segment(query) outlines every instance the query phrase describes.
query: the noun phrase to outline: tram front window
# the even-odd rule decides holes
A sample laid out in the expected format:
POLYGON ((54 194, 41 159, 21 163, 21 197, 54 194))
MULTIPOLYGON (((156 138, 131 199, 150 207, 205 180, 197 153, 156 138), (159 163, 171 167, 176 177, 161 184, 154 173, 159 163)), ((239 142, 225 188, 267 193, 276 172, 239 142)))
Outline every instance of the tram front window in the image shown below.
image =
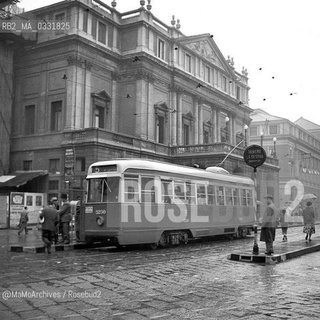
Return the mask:
POLYGON ((89 179, 88 202, 118 202, 119 194, 119 182, 120 178, 118 177, 111 177, 107 178, 89 179))

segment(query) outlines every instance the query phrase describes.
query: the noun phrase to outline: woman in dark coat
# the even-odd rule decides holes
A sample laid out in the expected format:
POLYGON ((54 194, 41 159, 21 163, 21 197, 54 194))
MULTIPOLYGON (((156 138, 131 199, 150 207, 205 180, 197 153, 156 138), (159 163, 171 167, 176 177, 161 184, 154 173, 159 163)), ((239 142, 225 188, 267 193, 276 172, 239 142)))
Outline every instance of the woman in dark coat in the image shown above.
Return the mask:
POLYGON ((308 201, 307 204, 306 208, 303 210, 302 214, 304 222, 303 232, 306 233, 305 241, 311 241, 311 236, 314 232, 315 234, 315 224, 314 226, 315 220, 315 214, 314 209, 312 206, 312 202, 308 201))

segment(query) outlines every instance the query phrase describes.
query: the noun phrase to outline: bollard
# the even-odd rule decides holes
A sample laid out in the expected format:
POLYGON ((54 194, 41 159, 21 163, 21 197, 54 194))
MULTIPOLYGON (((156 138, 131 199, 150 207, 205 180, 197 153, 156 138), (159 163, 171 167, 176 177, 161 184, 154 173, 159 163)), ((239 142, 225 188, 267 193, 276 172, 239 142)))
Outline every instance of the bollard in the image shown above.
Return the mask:
POLYGON ((253 227, 254 231, 254 239, 253 250, 253 254, 258 255, 259 253, 259 249, 257 239, 258 236, 257 231, 257 227, 256 225, 253 227))

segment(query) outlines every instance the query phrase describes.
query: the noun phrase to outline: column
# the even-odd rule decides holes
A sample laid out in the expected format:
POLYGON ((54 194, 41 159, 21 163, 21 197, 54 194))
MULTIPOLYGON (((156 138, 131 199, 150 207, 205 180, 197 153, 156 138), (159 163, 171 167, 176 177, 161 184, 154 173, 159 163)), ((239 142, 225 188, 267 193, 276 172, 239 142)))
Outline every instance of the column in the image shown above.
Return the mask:
POLYGON ((117 47, 118 37, 118 31, 116 27, 114 27, 113 30, 113 49, 117 48, 115 49, 119 50, 118 45, 117 47))
POLYGON ((183 143, 183 131, 182 124, 183 126, 182 117, 182 95, 179 91, 179 93, 177 93, 177 139, 178 145, 182 145, 183 143))
POLYGON ((194 126, 194 144, 198 144, 201 143, 201 139, 199 143, 199 139, 199 108, 199 104, 198 100, 194 97, 193 101, 194 111, 194 113, 193 111, 195 117, 194 126))
POLYGON ((91 95, 91 89, 92 91, 91 82, 91 72, 92 64, 88 61, 86 61, 85 64, 84 76, 83 87, 83 104, 81 112, 81 128, 86 128, 91 127, 92 123, 92 116, 91 95))
MULTIPOLYGON (((47 80, 48 82, 47 64, 41 64, 40 83, 40 94, 38 100, 38 104, 37 113, 38 119, 37 124, 39 133, 47 132, 45 131, 50 130, 50 125, 49 118, 50 117, 46 116, 51 114, 51 103, 47 104, 48 100, 47 91, 47 80)), ((22 96, 18 90, 21 90, 22 85, 17 85, 16 93, 15 95, 16 99, 16 103, 22 105, 20 100, 22 96), (19 99, 17 102, 17 97, 19 99)), ((67 87, 66 80, 61 79, 60 81, 65 82, 65 97, 67 97, 67 87)), ((23 81, 18 81, 21 82, 23 81)))
POLYGON ((216 141, 217 143, 221 142, 221 137, 220 128, 221 130, 220 123, 220 112, 218 109, 216 112, 216 141))
POLYGON ((171 91, 170 107, 172 107, 169 109, 172 109, 170 114, 171 118, 171 129, 170 127, 171 133, 171 144, 174 146, 178 145, 177 144, 177 112, 178 114, 177 105, 177 93, 173 91, 171 91))
POLYGON ((151 83, 149 82, 147 86, 148 87, 147 98, 148 103, 147 110, 147 139, 155 141, 156 137, 155 136, 155 112, 153 102, 153 83, 151 83))
POLYGON ((138 79, 136 83, 136 114, 135 119, 136 117, 135 135, 144 139, 146 139, 147 135, 147 110, 146 89, 146 84, 145 80, 142 79, 138 79))
POLYGON ((111 130, 114 131, 118 131, 117 124, 118 126, 118 121, 116 112, 117 108, 116 106, 117 102, 117 84, 116 80, 112 80, 112 95, 111 99, 112 99, 110 104, 111 106, 111 130))
POLYGON ((199 105, 198 116, 198 126, 199 126, 198 130, 199 138, 198 137, 199 144, 203 144, 203 118, 202 105, 199 105))
POLYGON ((93 112, 91 104, 91 99, 92 101, 91 94, 92 87, 91 84, 91 76, 92 74, 90 69, 88 69, 86 74, 85 89, 85 101, 84 112, 83 127, 86 128, 91 127, 92 125, 92 112, 93 112))
POLYGON ((213 126, 212 131, 212 136, 213 134, 212 141, 214 143, 218 142, 217 141, 216 126, 216 122, 217 114, 215 109, 214 108, 210 109, 212 110, 212 117, 211 121, 213 126))
POLYGON ((68 68, 66 84, 66 93, 65 107, 64 105, 65 110, 64 115, 65 119, 64 123, 65 125, 65 129, 74 129, 75 110, 77 90, 77 71, 76 69, 78 68, 76 64, 71 64, 68 68))

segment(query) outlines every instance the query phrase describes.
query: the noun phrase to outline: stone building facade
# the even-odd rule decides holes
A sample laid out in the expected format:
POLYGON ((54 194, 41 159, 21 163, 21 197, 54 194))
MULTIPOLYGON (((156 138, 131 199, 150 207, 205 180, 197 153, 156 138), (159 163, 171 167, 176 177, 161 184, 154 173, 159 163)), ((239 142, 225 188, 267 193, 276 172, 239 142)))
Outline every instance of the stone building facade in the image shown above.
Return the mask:
MULTIPOLYGON (((262 144, 269 156, 279 159, 279 204, 284 207, 291 205, 292 207, 296 206, 303 195, 311 193, 319 197, 314 203, 319 213, 320 205, 319 199, 320 181, 320 139, 318 134, 320 127, 310 121, 301 118, 294 123, 287 119, 271 115, 260 109, 255 109, 251 115, 252 120, 250 130, 250 143, 262 144)), ((267 193, 271 193, 271 188, 267 193)))
MULTIPOLYGON (((123 13, 116 11, 116 1, 112 1, 112 7, 95 0, 75 0, 61 2, 29 12, 38 21, 60 21, 66 25, 65 30, 38 31, 36 42, 15 53, 13 118, 12 127, 10 170, 49 170, 48 192, 51 196, 68 189, 74 198, 84 189, 86 170, 92 162, 114 158, 142 157, 189 165, 197 164, 201 167, 220 165, 233 173, 251 176, 252 170, 243 163, 243 154, 251 110, 248 105, 248 74, 244 67, 240 73, 235 70, 232 58, 225 59, 210 34, 186 36, 180 31, 180 23, 173 18, 170 26, 162 22, 152 14, 150 2, 145 8, 143 0, 139 9, 123 13)), ((270 157, 260 171, 278 180, 277 160, 270 157)))

